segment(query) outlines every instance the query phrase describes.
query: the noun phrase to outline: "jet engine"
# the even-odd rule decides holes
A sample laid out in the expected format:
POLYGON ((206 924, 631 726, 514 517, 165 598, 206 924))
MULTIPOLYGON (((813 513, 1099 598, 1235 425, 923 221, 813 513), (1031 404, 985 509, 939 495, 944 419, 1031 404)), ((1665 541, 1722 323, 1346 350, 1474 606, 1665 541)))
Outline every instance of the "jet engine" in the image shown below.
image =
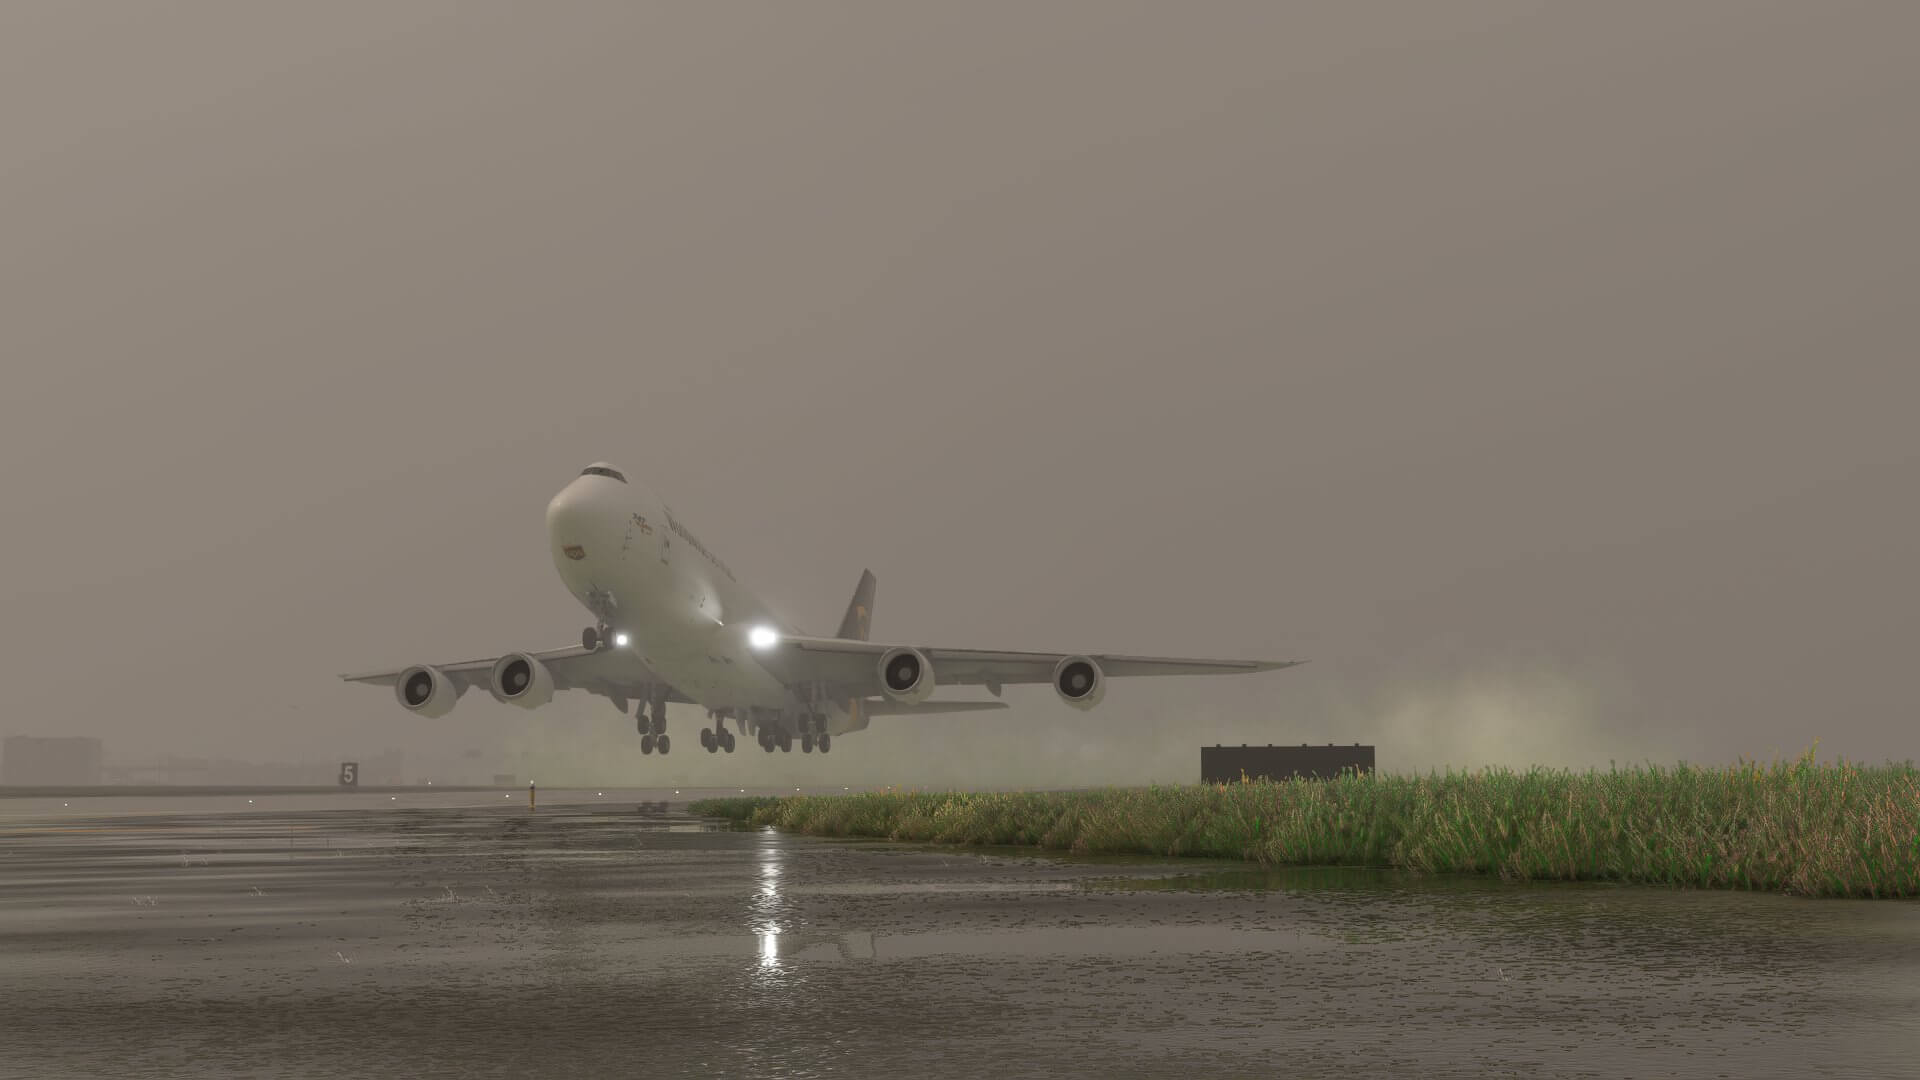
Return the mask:
POLYGON ((522 653, 510 653, 498 659, 493 666, 491 676, 492 692, 496 700, 526 708, 534 708, 545 704, 551 700, 555 689, 553 678, 546 666, 532 656, 522 653))
POLYGON ((901 646, 887 650, 879 659, 878 668, 882 687, 886 695, 894 701, 915 704, 926 700, 935 689, 935 678, 930 660, 920 650, 901 646))
POLYGON ((409 668, 401 672, 394 685, 396 697, 403 707, 416 714, 431 718, 440 718, 453 709, 461 690, 442 672, 435 667, 421 665, 409 668))
POLYGON ((1058 696, 1067 704, 1082 711, 1090 710, 1103 699, 1106 687, 1104 673, 1095 661, 1086 656, 1067 656, 1057 663, 1052 673, 1051 682, 1058 696))

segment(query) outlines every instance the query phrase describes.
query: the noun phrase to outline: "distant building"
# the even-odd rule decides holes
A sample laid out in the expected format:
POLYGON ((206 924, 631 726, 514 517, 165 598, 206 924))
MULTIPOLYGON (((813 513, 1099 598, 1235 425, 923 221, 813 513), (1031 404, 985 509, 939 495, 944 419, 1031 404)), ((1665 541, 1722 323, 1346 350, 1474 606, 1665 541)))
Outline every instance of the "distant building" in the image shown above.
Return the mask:
POLYGON ((43 786, 96 786, 102 784, 104 751, 102 740, 89 737, 53 737, 9 736, 0 745, 0 785, 43 786))
POLYGON ((1243 744, 1237 747, 1219 745, 1201 748, 1202 783, 1213 784, 1238 782, 1243 779, 1330 779, 1344 772, 1373 773, 1376 749, 1371 745, 1281 746, 1251 746, 1243 744))

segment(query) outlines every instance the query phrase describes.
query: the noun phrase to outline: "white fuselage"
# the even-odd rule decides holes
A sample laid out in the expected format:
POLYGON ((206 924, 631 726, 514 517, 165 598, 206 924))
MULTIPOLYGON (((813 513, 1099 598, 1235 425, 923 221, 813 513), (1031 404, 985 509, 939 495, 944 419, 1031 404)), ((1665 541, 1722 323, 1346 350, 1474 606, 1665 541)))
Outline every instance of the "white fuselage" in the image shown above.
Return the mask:
POLYGON ((829 731, 846 730, 847 710, 808 703, 760 663, 748 635, 759 626, 785 634, 796 633, 736 580, 732 571, 654 495, 623 480, 591 474, 576 478, 551 500, 546 517, 554 566, 568 589, 605 627, 627 636, 627 645, 664 683, 709 709, 744 713, 752 709, 825 712, 829 731))

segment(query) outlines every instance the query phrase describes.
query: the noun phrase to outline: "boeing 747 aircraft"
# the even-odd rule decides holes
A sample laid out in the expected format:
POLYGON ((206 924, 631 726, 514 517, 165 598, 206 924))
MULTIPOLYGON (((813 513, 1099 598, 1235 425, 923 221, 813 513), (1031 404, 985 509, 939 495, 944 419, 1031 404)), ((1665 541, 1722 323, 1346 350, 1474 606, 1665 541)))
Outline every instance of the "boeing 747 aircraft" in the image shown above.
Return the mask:
POLYGON ((607 698, 624 713, 634 700, 642 753, 670 752, 666 705, 679 702, 704 707, 713 726, 701 729, 700 744, 710 753, 736 749, 728 718, 767 751, 830 751, 833 736, 864 729, 873 717, 1006 709, 1004 702, 931 700, 937 683, 983 686, 996 698, 1008 684, 1049 683, 1062 701, 1080 711, 1102 701, 1108 677, 1241 673, 1286 668, 1305 661, 1263 662, 937 648, 868 640, 877 579, 864 572, 834 638, 809 637, 782 621, 745 588, 730 569, 660 501, 610 465, 596 462, 560 491, 546 509, 551 554, 563 583, 596 619, 577 646, 342 676, 347 681, 392 686, 401 706, 424 717, 444 717, 467 690, 479 685, 499 701, 530 709, 546 704, 558 690, 581 689, 607 698))

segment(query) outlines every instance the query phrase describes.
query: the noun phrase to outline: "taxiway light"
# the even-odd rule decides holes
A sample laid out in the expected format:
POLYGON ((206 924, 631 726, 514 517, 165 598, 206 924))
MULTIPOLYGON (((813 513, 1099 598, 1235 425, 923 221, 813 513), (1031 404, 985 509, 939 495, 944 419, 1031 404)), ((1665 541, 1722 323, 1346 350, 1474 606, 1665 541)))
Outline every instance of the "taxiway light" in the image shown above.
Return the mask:
POLYGON ((749 632, 749 643, 756 649, 768 649, 779 641, 779 634, 771 628, 764 626, 756 626, 749 632))
POLYGON ((615 633, 613 640, 616 647, 624 648, 629 644, 630 638, 625 632, 615 633))

